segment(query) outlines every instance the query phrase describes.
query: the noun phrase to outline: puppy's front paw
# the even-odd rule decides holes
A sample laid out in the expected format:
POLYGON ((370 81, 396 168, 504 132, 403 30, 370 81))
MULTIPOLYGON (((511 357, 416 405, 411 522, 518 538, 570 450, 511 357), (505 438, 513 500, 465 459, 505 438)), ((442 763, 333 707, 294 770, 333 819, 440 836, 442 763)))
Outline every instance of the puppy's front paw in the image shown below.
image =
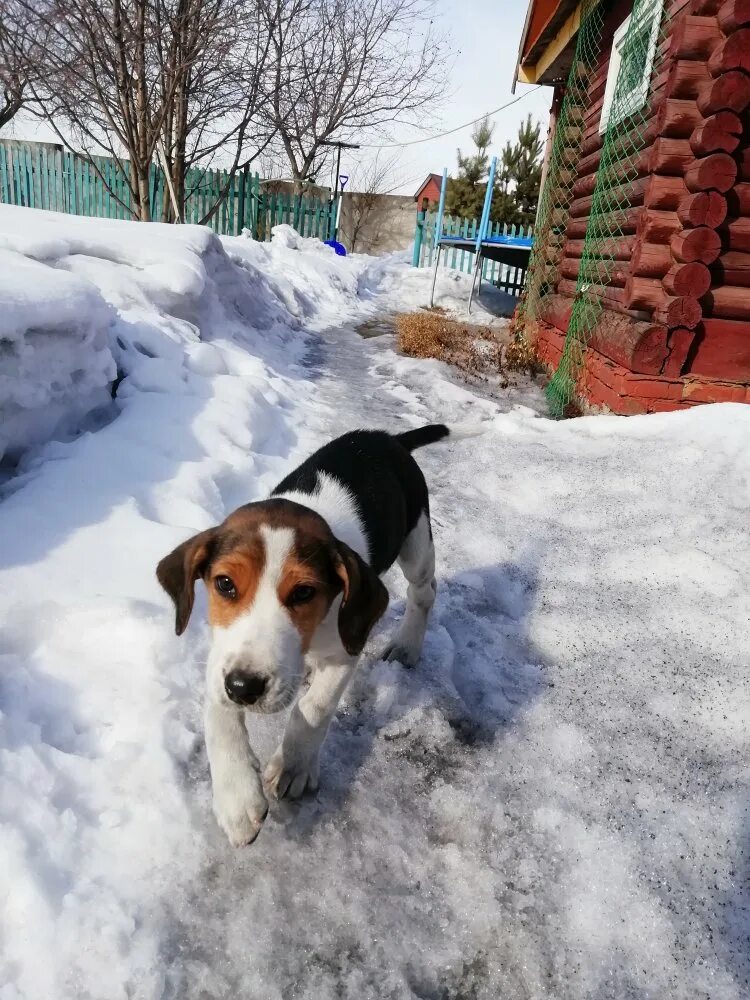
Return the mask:
POLYGON ((237 776, 232 780, 214 786, 213 809, 217 822, 227 836, 233 847, 240 847, 252 844, 258 835, 268 812, 268 804, 258 774, 253 770, 249 774, 237 776))
POLYGON ((378 658, 387 661, 396 661, 409 668, 415 666, 419 660, 421 653, 421 648, 416 648, 407 644, 395 639, 383 649, 378 658))
POLYGON ((319 786, 319 760, 317 751, 311 753, 301 750, 285 750, 281 745, 269 762, 264 773, 264 779, 269 792, 278 799, 289 798, 298 798, 306 791, 314 792, 319 786))

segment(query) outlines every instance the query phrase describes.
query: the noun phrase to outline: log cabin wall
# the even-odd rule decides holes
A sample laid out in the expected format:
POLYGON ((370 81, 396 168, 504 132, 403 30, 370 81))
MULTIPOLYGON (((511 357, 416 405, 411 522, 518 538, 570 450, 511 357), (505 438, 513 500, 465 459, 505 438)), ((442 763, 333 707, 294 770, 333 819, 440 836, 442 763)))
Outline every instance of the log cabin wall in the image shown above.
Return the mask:
MULTIPOLYGON (((589 341, 580 390, 592 402, 604 402, 619 413, 676 408, 697 402, 727 399, 750 401, 750 216, 750 0, 666 0, 666 29, 650 90, 648 144, 637 163, 636 176, 625 183, 627 196, 621 234, 611 249, 617 263, 603 275, 608 284, 600 289, 604 308, 589 341)), ((592 90, 592 101, 584 120, 581 152, 556 287, 541 309, 541 352, 552 365, 558 363, 574 300, 603 143, 598 131, 613 34, 633 4, 616 3, 607 20, 608 41, 603 37, 601 58, 592 90)))

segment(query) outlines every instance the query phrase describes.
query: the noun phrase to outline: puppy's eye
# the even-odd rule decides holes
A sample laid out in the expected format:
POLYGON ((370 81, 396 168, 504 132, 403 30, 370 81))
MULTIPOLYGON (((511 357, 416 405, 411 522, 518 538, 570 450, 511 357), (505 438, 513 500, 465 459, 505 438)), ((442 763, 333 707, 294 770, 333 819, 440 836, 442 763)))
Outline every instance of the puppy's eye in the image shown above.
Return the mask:
POLYGON ((235 598, 237 595, 235 586, 232 580, 228 576, 220 575, 214 578, 214 584, 216 589, 222 596, 230 598, 235 598))
POLYGON ((287 606, 295 606, 307 603, 315 596, 316 592, 315 586, 301 584, 294 587, 287 599, 287 606))

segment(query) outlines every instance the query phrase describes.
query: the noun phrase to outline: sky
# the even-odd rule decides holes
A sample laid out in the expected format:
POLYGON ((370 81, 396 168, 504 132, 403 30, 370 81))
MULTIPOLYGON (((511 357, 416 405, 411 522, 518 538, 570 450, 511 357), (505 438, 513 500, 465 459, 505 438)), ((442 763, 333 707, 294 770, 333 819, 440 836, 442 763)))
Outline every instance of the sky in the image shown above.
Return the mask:
MULTIPOLYGON (((452 129, 512 100, 514 96, 511 92, 517 54, 527 7, 527 0, 437 0, 436 22, 447 37, 455 57, 450 74, 450 91, 442 106, 423 116, 424 129, 405 126, 393 128, 394 141, 405 142, 452 129)), ((444 166, 451 172, 456 166, 456 149, 472 150, 470 125, 455 134, 399 149, 381 150, 380 157, 396 153, 397 159, 393 181, 399 183, 394 193, 413 194, 429 172, 441 173, 444 166)), ((515 96, 526 95, 520 102, 491 117, 496 126, 492 151, 499 151, 508 139, 513 139, 522 120, 528 114, 542 123, 542 133, 545 134, 552 94, 551 88, 534 88, 518 83, 515 96)), ((351 165, 352 185, 356 187, 356 165, 351 165)))
MULTIPOLYGON (((348 191, 362 189, 359 181, 375 157, 389 168, 381 190, 412 196, 429 172, 442 173, 442 168, 455 171, 457 147, 470 152, 472 126, 468 122, 519 97, 519 102, 492 117, 496 127, 491 152, 501 150, 507 140, 514 138, 520 123, 530 113, 533 119, 541 122, 545 134, 552 94, 551 88, 534 88, 519 83, 514 96, 511 91, 518 49, 527 7, 527 0, 436 0, 435 25, 446 37, 454 61, 447 69, 449 76, 448 91, 440 106, 425 109, 419 126, 398 124, 392 128, 392 142, 409 143, 417 139, 428 139, 417 144, 378 150, 370 148, 342 154, 341 172, 349 175, 348 191), (448 136, 429 138, 462 125, 462 130, 448 136)), ((19 138, 58 141, 49 127, 19 116, 6 134, 19 138)), ((332 174, 323 170, 320 183, 329 184, 332 174)), ((371 143, 387 141, 373 136, 371 143)))

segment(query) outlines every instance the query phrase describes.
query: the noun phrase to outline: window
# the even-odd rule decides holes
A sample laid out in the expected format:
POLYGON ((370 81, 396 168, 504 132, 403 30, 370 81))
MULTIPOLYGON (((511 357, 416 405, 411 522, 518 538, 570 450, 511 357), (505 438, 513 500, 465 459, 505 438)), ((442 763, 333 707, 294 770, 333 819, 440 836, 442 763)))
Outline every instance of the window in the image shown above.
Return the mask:
POLYGON ((657 46, 662 9, 662 0, 647 0, 639 5, 638 22, 632 25, 632 14, 620 25, 614 34, 599 128, 600 135, 611 124, 617 124, 644 106, 647 99, 657 46))

